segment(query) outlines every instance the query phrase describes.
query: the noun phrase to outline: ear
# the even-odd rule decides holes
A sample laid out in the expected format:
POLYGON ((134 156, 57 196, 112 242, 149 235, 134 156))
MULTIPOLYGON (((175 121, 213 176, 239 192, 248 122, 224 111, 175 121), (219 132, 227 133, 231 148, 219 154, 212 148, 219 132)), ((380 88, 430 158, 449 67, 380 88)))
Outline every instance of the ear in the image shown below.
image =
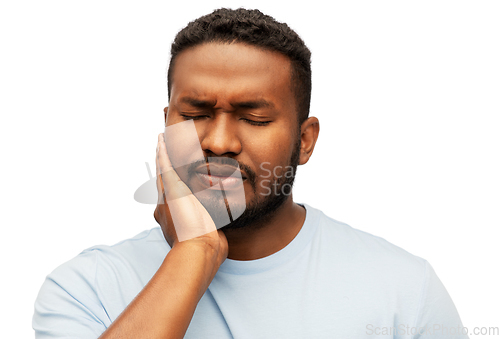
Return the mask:
POLYGON ((304 121, 301 126, 301 145, 299 163, 301 165, 307 163, 313 152, 316 142, 318 138, 320 128, 319 124, 319 120, 315 117, 310 117, 304 121))
POLYGON ((168 110, 168 106, 164 108, 164 117, 165 125, 166 127, 167 118, 168 110))

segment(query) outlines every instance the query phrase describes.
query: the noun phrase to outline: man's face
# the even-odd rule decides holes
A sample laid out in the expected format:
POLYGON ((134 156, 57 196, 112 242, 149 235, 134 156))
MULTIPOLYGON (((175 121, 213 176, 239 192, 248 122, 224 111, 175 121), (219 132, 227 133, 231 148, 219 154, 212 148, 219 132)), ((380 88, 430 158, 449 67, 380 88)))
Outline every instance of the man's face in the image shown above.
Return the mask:
MULTIPOLYGON (((171 95, 166 122, 167 126, 193 119, 204 157, 210 157, 211 163, 220 165, 221 173, 216 173, 210 178, 202 174, 203 164, 197 163, 177 170, 183 181, 195 192, 203 192, 204 196, 198 196, 202 204, 219 203, 211 201, 208 187, 216 181, 218 175, 227 175, 225 169, 234 167, 236 161, 241 170, 247 210, 232 226, 237 227, 244 226, 271 213, 289 197, 298 159, 300 143, 295 100, 290 84, 291 72, 291 63, 287 57, 277 53, 240 43, 226 44, 208 43, 185 50, 176 57, 171 86, 171 95)), ((230 188, 225 193, 228 200, 232 199, 230 188)), ((175 159, 171 160, 175 168, 175 159)))

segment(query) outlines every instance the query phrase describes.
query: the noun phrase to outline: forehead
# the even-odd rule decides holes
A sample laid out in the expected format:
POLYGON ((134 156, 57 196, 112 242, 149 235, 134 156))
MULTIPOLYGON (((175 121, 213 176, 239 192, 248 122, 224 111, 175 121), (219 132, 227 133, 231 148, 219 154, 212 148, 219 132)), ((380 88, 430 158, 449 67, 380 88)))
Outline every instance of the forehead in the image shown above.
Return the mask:
POLYGON ((293 95, 291 89, 291 63, 288 57, 280 53, 241 43, 206 43, 188 49, 180 53, 175 60, 171 85, 171 99, 175 100, 182 96, 189 95, 194 95, 216 100, 247 99, 261 99, 270 100, 281 106, 289 104, 293 95))

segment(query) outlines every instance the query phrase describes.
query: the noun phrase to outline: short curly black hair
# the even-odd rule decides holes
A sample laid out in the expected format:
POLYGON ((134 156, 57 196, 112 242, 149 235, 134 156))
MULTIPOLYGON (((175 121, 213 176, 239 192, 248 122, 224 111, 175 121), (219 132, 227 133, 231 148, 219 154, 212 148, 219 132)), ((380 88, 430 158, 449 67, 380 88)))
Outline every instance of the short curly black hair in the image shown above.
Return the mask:
POLYGON ((234 10, 225 8, 221 8, 207 15, 201 17, 191 22, 177 34, 171 46, 171 57, 167 75, 168 87, 168 96, 170 100, 173 67, 178 54, 191 47, 210 42, 220 42, 224 43, 241 42, 256 46, 264 49, 282 53, 290 59, 292 67, 291 74, 291 87, 296 99, 299 126, 306 120, 309 114, 311 93, 311 53, 301 38, 287 24, 278 22, 272 17, 264 14, 258 10, 249 10, 241 8, 234 10))

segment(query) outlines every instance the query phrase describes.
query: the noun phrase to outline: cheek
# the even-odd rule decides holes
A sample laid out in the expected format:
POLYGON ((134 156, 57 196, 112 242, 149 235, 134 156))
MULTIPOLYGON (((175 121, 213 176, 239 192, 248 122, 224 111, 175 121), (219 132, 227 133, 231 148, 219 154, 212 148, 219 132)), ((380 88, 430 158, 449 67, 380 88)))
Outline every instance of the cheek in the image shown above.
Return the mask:
POLYGON ((273 181, 275 176, 280 176, 289 164, 290 159, 293 149, 294 142, 293 142, 291 133, 286 133, 280 130, 265 137, 263 136, 259 137, 253 135, 251 143, 247 144, 246 152, 252 163, 252 166, 256 173, 257 177, 257 183, 261 180, 269 180, 273 181))

